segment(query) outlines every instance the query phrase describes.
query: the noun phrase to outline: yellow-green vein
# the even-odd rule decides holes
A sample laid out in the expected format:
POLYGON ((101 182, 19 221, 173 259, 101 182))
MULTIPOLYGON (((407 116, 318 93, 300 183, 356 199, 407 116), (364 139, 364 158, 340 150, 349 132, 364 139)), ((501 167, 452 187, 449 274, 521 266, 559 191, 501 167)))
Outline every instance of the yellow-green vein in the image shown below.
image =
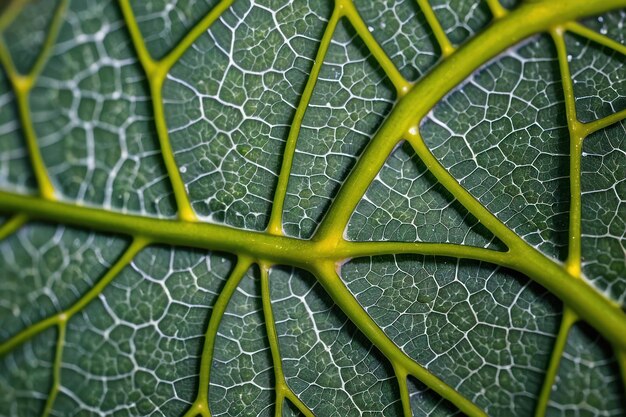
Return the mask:
POLYGON ((42 197, 48 200, 55 200, 55 190, 48 173, 38 144, 35 130, 32 121, 29 106, 29 95, 50 54, 59 31, 67 5, 68 0, 61 0, 56 8, 41 50, 37 56, 34 65, 27 74, 20 74, 15 67, 9 51, 5 44, 4 39, 0 39, 0 61, 4 68, 14 92, 18 110, 18 114, 21 124, 31 164, 38 186, 39 191, 42 197))
POLYGON ((397 242, 389 241, 377 242, 371 241, 365 242, 341 241, 337 245, 334 251, 337 260, 370 256, 393 255, 407 254, 441 256, 469 259, 487 262, 497 265, 510 267, 510 263, 511 257, 509 252, 505 252, 459 244, 443 243, 417 242, 397 242))
POLYGON ((284 203, 298 138, 304 116, 313 93, 326 54, 334 33, 335 29, 340 17, 339 10, 335 8, 328 22, 320 42, 313 66, 302 94, 291 125, 283 154, 283 159, 272 206, 272 209, 267 229, 268 233, 279 235, 283 235, 282 224, 284 203))
POLYGON ((581 128, 582 134, 586 137, 600 130, 626 119, 626 109, 622 110, 605 117, 595 120, 591 122, 583 123, 581 128))
POLYGON ((86 293, 75 303, 67 309, 54 315, 40 321, 24 329, 0 345, 0 356, 2 356, 33 337, 52 326, 61 324, 68 321, 73 315, 80 311, 101 293, 104 289, 133 259, 139 252, 149 244, 148 240, 142 237, 135 237, 129 246, 117 261, 90 290, 86 293))
POLYGON ((469 400, 436 376, 431 373, 404 353, 384 332, 373 320, 354 297, 342 281, 337 272, 335 263, 325 263, 319 262, 311 271, 341 310, 360 330, 390 361, 393 366, 398 366, 404 369, 434 391, 448 400, 469 417, 486 416, 484 412, 469 400))
POLYGON ((581 123, 577 120, 576 112, 574 90, 568 63, 566 47, 561 26, 549 31, 556 46, 564 97, 567 124, 569 133, 570 153, 569 163, 570 177, 570 199, 568 245, 568 255, 565 265, 570 274, 575 277, 579 277, 581 273, 581 171, 582 146, 584 137, 581 128, 581 123))
POLYGON ((448 38, 433 10, 428 0, 416 0, 429 25, 441 50, 441 53, 444 58, 452 54, 456 50, 448 38))
POLYGON ((11 25, 15 19, 23 9, 25 5, 30 1, 28 0, 12 0, 9 4, 0 15, 0 32, 4 31, 7 27, 11 25))
POLYGON ((341 12, 348 20, 354 28, 359 36, 385 73, 394 86, 398 95, 401 96, 405 94, 410 90, 411 84, 405 79, 385 52, 374 38, 363 21, 351 0, 337 0, 336 3, 341 12))
POLYGON ((162 67, 162 72, 167 73, 193 43, 196 39, 207 31, 212 25, 232 4, 234 0, 222 0, 204 17, 194 26, 189 31, 167 55, 158 62, 159 66, 162 67))
POLYGON ((535 417, 545 417, 546 412, 555 379, 558 372, 560 363, 571 327, 575 324, 578 318, 574 312, 569 307, 564 307, 560 326, 550 359, 548 368, 544 377, 543 383, 535 410, 535 417))
POLYGON ((21 227, 28 221, 28 217, 25 214, 22 213, 11 216, 6 222, 0 226, 0 242, 6 238, 17 231, 21 227))
POLYGON ((626 4, 625 0, 591 1, 575 0, 567 2, 542 0, 533 2, 524 3, 514 11, 495 21, 485 30, 458 49, 429 73, 417 82, 409 92, 400 99, 364 152, 340 189, 319 228, 315 239, 327 241, 330 246, 341 237, 343 230, 360 199, 394 147, 407 132, 417 129, 418 123, 439 100, 486 61, 510 46, 533 34, 543 31, 582 16, 599 13, 626 4))
POLYGON ((396 364, 393 367, 396 379, 397 379, 400 395, 404 417, 410 417, 413 415, 407 381, 408 375, 405 369, 400 366, 396 364))
POLYGON ((160 219, 114 212, 62 202, 47 202, 36 198, 0 191, 0 209, 23 213, 33 219, 38 219, 128 235, 138 234, 145 237, 154 243, 192 247, 208 250, 221 250, 233 253, 246 255, 256 259, 264 259, 272 262, 307 268, 319 261, 341 261, 348 258, 399 253, 411 253, 421 255, 435 255, 466 258, 484 261, 506 266, 510 266, 512 258, 509 253, 457 244, 426 242, 359 242, 341 241, 331 247, 322 242, 275 235, 208 223, 189 223, 178 220, 160 219))
POLYGON ((564 25, 564 27, 566 30, 583 37, 588 39, 598 44, 613 50, 621 54, 626 55, 626 46, 614 40, 607 36, 601 34, 579 23, 575 22, 569 22, 564 25))
POLYGON ((64 346, 65 342, 67 322, 67 318, 60 320, 57 326, 57 337, 56 348, 53 366, 52 379, 52 385, 47 398, 42 415, 42 417, 46 417, 50 416, 53 407, 61 385, 61 370, 64 346))
POLYGON ((271 299, 269 283, 269 265, 265 263, 260 263, 261 275, 261 291, 264 319, 271 353, 275 379, 276 405, 276 417, 282 416, 282 410, 283 404, 286 399, 296 406, 301 413, 307 417, 313 417, 313 413, 296 395, 287 384, 282 368, 282 363, 279 345, 271 303, 271 299))
POLYGON ((197 415, 201 415, 206 417, 210 416, 209 400, 210 374, 213 357, 216 336, 222 319, 229 302, 242 279, 253 263, 252 259, 244 256, 239 256, 235 267, 228 278, 213 307, 205 334, 204 343, 201 355, 198 391, 195 400, 189 409, 184 415, 184 417, 189 417, 197 415))
POLYGON ((191 206, 186 188, 175 160, 165 119, 162 96, 162 87, 167 73, 165 67, 154 60, 151 56, 146 46, 128 0, 119 0, 119 4, 135 50, 146 75, 150 90, 156 128, 162 156, 172 187, 178 210, 178 215, 181 220, 194 222, 197 218, 191 206))

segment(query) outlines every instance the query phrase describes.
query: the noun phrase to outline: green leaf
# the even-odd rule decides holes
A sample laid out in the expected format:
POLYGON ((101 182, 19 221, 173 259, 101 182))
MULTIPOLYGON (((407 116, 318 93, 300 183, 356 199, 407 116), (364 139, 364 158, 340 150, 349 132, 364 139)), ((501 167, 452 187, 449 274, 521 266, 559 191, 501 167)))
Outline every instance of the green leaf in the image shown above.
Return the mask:
POLYGON ((277 1, 221 0, 138 1, 120 0, 11 0, 0 8, 0 416, 301 416, 617 416, 626 414, 626 124, 625 2, 621 0, 456 1, 316 0, 277 1))

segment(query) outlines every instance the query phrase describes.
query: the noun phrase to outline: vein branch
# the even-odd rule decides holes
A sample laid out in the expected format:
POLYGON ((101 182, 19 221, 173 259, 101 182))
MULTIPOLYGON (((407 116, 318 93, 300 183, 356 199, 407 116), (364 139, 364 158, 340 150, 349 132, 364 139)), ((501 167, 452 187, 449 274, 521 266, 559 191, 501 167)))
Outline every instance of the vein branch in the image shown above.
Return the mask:
POLYGON ((372 319, 350 292, 342 281, 338 274, 334 263, 322 263, 314 266, 311 271, 339 307, 370 341, 374 345, 390 360, 393 365, 399 366, 452 403, 469 417, 487 417, 485 413, 473 403, 443 381, 413 360, 396 345, 372 319))
POLYGON ((314 240, 326 242, 331 246, 335 245, 342 239, 344 231, 356 206, 386 161, 388 156, 399 142, 401 138, 397 132, 390 131, 393 125, 383 124, 379 132, 365 148, 363 153, 341 187, 313 237, 314 240))
POLYGON ((43 331, 55 325, 60 326, 85 307, 103 291, 110 283, 133 259, 139 252, 149 244, 148 240, 142 237, 136 237, 114 265, 110 268, 100 280, 72 306, 65 310, 31 325, 1 344, 0 345, 0 357, 32 338, 43 331))
POLYGON ((506 267, 510 267, 510 253, 466 245, 445 243, 415 242, 365 242, 341 241, 337 246, 335 253, 337 260, 370 256, 409 254, 451 257, 478 260, 506 267))
POLYGON ((140 63, 146 75, 151 95, 156 129, 162 156, 172 187, 178 210, 178 215, 181 220, 188 221, 196 221, 196 216, 191 206, 184 183, 175 160, 166 123, 162 95, 162 87, 167 74, 167 68, 153 59, 147 48, 130 4, 128 0, 119 0, 119 5, 132 42, 140 63))
POLYGON ((452 54, 456 50, 448 38, 428 0, 417 0, 418 4, 440 47, 442 55, 444 58, 452 54))
POLYGON ((48 32, 44 40, 42 48, 29 72, 28 77, 32 78, 32 85, 35 81, 38 78, 43 68, 47 61, 55 43, 63 21, 64 16, 68 6, 69 0, 60 0, 56 8, 49 27, 48 32))
POLYGON ((353 0, 336 0, 336 6, 348 20, 354 28, 361 39, 365 44, 396 89, 398 95, 401 96, 407 93, 410 89, 411 85, 402 75, 383 49, 375 39, 363 21, 352 1, 353 0))
POLYGON ((61 386, 61 370, 63 355, 63 351, 65 343, 66 337, 67 320, 60 320, 57 326, 57 341, 52 374, 53 378, 52 385, 47 398, 42 417, 48 417, 51 413, 56 399, 61 386))
POLYGON ((293 119, 284 150, 282 163, 271 212, 270 218, 267 229, 268 233, 279 235, 283 235, 282 223, 284 204, 298 138, 302 123, 316 84, 337 24, 341 16, 338 8, 335 8, 328 22, 319 45, 315 60, 308 78, 293 119))
POLYGON ((0 13, 0 32, 4 31, 8 27, 13 23, 15 19, 20 13, 23 9, 25 5, 30 1, 28 0, 14 0, 9 2, 8 6, 0 13))
POLYGON ((583 123, 582 126, 583 133, 586 137, 600 130, 626 119, 626 109, 624 109, 608 116, 595 120, 591 122, 583 123))
POLYGON ((68 0, 61 0, 56 9, 53 16, 41 50, 37 56, 34 64, 27 74, 20 74, 15 66, 10 53, 3 39, 0 39, 0 62, 4 68, 15 95, 18 113, 32 168, 42 197, 49 200, 55 199, 55 192, 41 153, 32 121, 29 105, 29 95, 48 59, 57 37, 68 2, 68 0))
POLYGON ((499 19, 506 15, 507 14, 507 10, 502 6, 499 0, 486 0, 486 2, 494 18, 495 19, 499 19))
POLYGON ((252 259, 244 256, 239 256, 235 267, 231 273, 218 297, 212 309, 206 332, 201 358, 198 390, 196 399, 190 408, 184 416, 194 416, 199 414, 205 416, 210 416, 209 400, 210 374, 213 357, 215 341, 220 324, 229 302, 242 279, 253 263, 252 259))
POLYGON ((288 137, 271 216, 267 231, 273 234, 282 234, 282 216, 284 201, 298 136, 300 131, 302 121, 312 94, 327 51, 337 24, 341 17, 346 17, 379 64, 385 72, 397 91, 398 95, 405 95, 410 89, 410 84, 401 74, 369 31, 351 0, 337 0, 335 7, 322 38, 315 62, 296 112, 292 126, 288 137))
POLYGON ((159 61, 159 65, 163 67, 162 72, 168 73, 171 68, 182 56, 195 41, 210 28, 215 21, 231 6, 234 0, 222 0, 203 18, 190 29, 188 33, 184 36, 182 40, 178 42, 168 54, 159 61))
POLYGON ((566 30, 576 34, 599 44, 603 46, 613 50, 621 54, 626 55, 626 46, 616 41, 605 35, 603 35, 577 22, 572 21, 565 24, 564 27, 566 30))
POLYGON ((516 235, 462 186, 440 163, 428 148, 419 133, 418 129, 414 129, 406 134, 407 139, 418 156, 435 177, 455 198, 493 234, 502 241, 511 249, 511 242, 521 241, 521 239, 516 235))
POLYGON ((260 264, 261 274, 261 288, 263 311, 267 334, 271 352, 275 379, 276 405, 276 417, 282 416, 282 409, 285 399, 291 401, 298 409, 303 414, 307 417, 313 417, 313 413, 299 398, 287 384, 282 367, 282 363, 277 332, 275 326, 275 322, 272 309, 269 282, 269 264, 260 264))
POLYGON ((548 369, 545 375, 542 387, 539 396, 534 415, 536 417, 545 417, 548 404, 556 376, 558 372, 560 363, 565 347, 570 329, 578 320, 577 315, 569 308, 565 306, 563 311, 561 324, 557 336, 550 359, 548 369))
POLYGON ((408 387, 407 382, 408 375, 405 369, 395 364, 393 367, 398 384, 404 417, 412 417, 413 415, 408 387))
POLYGON ((119 0, 119 4, 130 35, 131 39, 147 78, 150 90, 157 133, 163 159, 171 183, 178 210, 178 215, 181 220, 191 222, 197 221, 197 217, 191 206, 186 187, 175 159, 166 123, 162 92, 164 82, 170 69, 193 43, 200 36, 214 23, 231 4, 234 0, 224 0, 217 4, 206 16, 193 26, 178 44, 164 57, 158 61, 154 60, 147 48, 131 6, 128 0, 119 0))
POLYGON ((572 276, 580 277, 581 273, 581 221, 582 213, 581 190, 581 163, 584 134, 581 123, 577 120, 574 90, 567 57, 567 53, 562 28, 555 28, 550 33, 556 47, 564 95, 566 116, 569 134, 570 150, 570 207, 568 241, 568 255, 565 266, 572 276))
POLYGON ((20 228, 28 221, 28 217, 25 214, 21 213, 13 216, 0 226, 0 242, 6 238, 17 231, 20 228))

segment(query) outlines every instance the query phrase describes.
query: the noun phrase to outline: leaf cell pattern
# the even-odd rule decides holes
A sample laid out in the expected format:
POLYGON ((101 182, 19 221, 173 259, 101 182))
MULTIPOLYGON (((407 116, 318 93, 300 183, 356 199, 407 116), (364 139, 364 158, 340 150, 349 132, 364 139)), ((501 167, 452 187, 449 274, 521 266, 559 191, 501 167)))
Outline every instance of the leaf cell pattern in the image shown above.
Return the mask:
POLYGON ((625 90, 624 1, 514 1, 258 0, 56 1, 12 0, 0 7, 0 367, 0 416, 334 416, 617 416, 626 414, 626 291, 625 90))

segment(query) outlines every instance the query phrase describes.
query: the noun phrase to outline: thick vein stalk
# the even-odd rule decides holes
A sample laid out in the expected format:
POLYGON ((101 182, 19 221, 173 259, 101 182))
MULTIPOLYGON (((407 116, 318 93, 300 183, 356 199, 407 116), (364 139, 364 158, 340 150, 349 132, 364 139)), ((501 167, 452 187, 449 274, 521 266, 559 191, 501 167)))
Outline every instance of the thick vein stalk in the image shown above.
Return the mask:
POLYGON ((486 261, 512 267, 514 259, 505 253, 483 248, 444 243, 404 242, 341 242, 332 248, 322 242, 306 240, 235 228, 223 225, 202 222, 192 223, 179 220, 162 219, 133 215, 61 202, 50 202, 32 197, 0 191, 0 211, 6 210, 23 213, 32 219, 49 221, 126 235, 138 234, 155 243, 177 246, 193 247, 208 250, 220 250, 236 254, 246 255, 256 259, 264 259, 273 263, 289 265, 309 269, 317 262, 331 261, 335 262, 355 257, 382 255, 394 253, 411 253, 425 255, 438 255, 486 261))

